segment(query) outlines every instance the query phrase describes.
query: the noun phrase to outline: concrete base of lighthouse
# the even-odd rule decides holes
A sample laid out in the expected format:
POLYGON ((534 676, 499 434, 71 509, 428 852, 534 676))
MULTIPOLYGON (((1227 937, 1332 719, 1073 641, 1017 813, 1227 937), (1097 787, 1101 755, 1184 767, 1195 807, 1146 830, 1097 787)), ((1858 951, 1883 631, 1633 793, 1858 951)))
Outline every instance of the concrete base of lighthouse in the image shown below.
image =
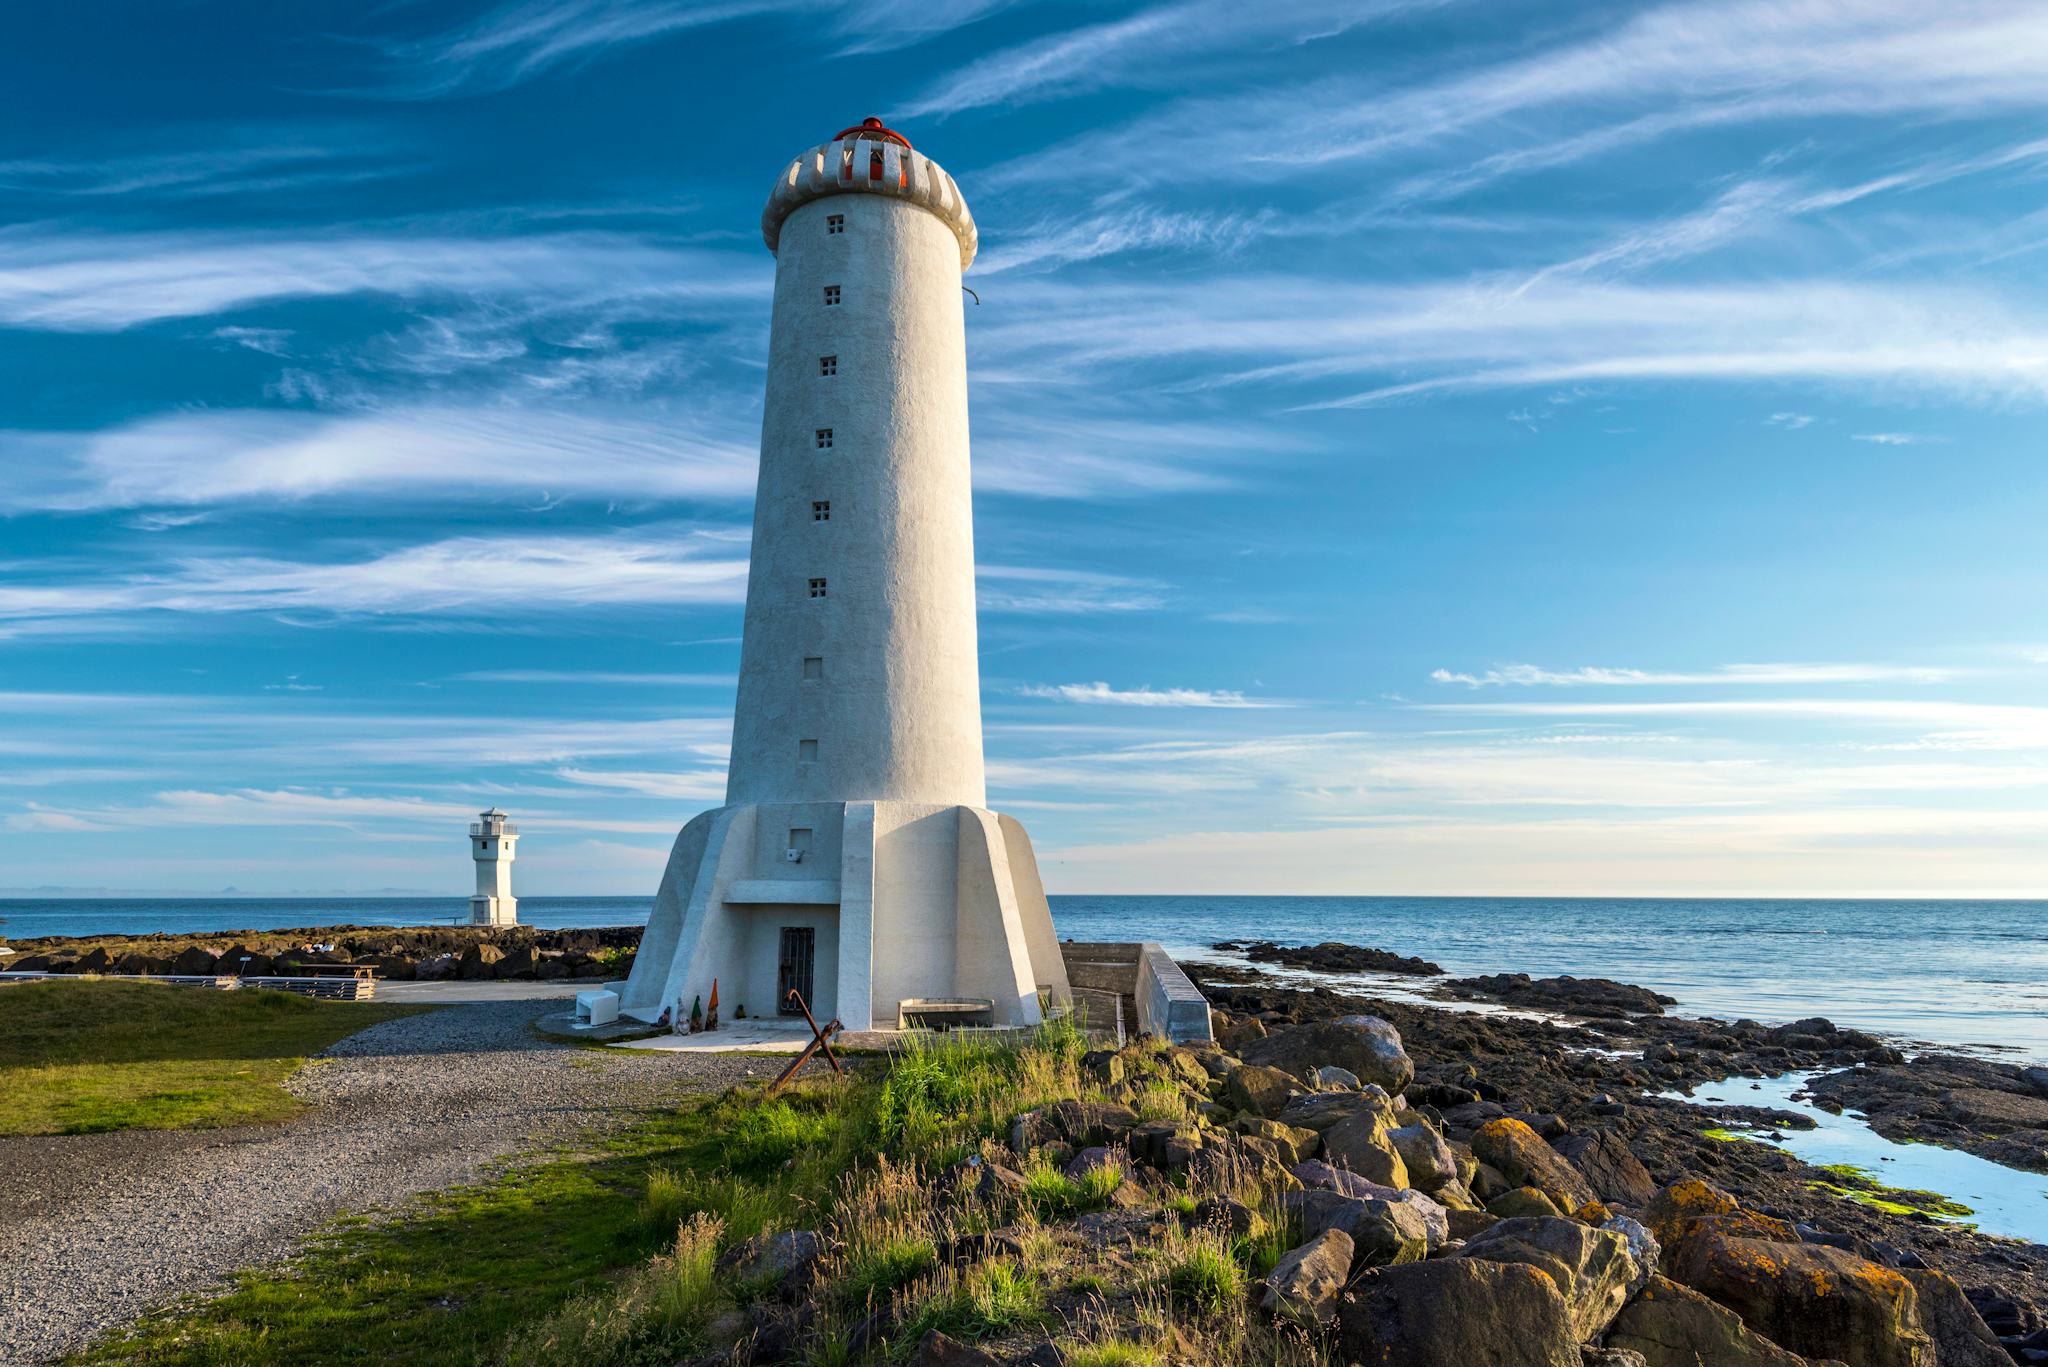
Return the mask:
POLYGON ((1064 1005, 1071 996, 1029 836, 1015 819, 975 807, 886 801, 729 806, 702 813, 677 838, 621 1004, 622 1014, 653 1022, 668 1008, 684 1016, 718 984, 721 1019, 777 1016, 788 986, 809 984, 805 996, 820 1023, 836 1016, 848 1030, 895 1029, 904 1001, 988 1001, 993 1024, 1032 1024, 1042 1018, 1042 1000, 1064 1005))

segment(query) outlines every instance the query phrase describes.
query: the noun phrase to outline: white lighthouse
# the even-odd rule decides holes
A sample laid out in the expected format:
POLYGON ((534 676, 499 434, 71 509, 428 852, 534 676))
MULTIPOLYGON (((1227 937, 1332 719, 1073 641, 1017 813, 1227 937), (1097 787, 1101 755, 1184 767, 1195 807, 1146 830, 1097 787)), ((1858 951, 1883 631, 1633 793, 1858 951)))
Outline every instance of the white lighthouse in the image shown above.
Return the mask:
POLYGON ((979 700, 962 274, 976 253, 976 226, 953 179, 873 118, 796 157, 775 181, 761 224, 777 268, 739 689, 726 806, 698 815, 677 837, 624 997, 624 1013, 649 1020, 707 997, 715 978, 725 1015, 793 1012, 788 991, 796 989, 820 1021, 836 1015, 849 1029, 894 1028, 906 1003, 980 1004, 994 1023, 1031 1023, 1069 988, 1029 839, 1019 822, 987 810, 979 700))
POLYGON ((470 924, 497 926, 516 924, 517 903, 511 889, 511 871, 519 831, 503 811, 494 807, 480 814, 478 821, 470 825, 470 845, 476 871, 476 891, 470 900, 470 924))

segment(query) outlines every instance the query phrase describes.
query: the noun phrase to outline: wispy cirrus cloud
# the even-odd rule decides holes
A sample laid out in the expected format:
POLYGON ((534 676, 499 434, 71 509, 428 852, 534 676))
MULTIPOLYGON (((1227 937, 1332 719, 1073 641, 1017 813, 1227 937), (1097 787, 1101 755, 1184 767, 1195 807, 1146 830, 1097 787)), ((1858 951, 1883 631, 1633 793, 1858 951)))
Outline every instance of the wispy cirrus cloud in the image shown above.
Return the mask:
POLYGON ((77 332, 116 331, 159 319, 203 316, 280 300, 380 294, 411 298, 481 296, 588 303, 625 297, 658 300, 669 315, 724 307, 740 299, 766 299, 772 263, 733 253, 658 244, 615 234, 585 233, 463 237, 426 231, 240 232, 227 230, 114 233, 57 232, 41 227, 0 230, 0 325, 77 332))
POLYGON ((1032 279, 1018 285, 1033 309, 983 326, 979 344, 1073 375, 1113 362, 1168 359, 1203 363, 1203 387, 1251 383, 1308 387, 1295 406, 1305 409, 1367 407, 1430 394, 1574 382, 1794 380, 1848 385, 1890 383, 1970 399, 2048 397, 2048 322, 2025 301, 1967 287, 1902 286, 1812 279, 1759 284, 1640 284, 1557 278, 1526 288, 1490 280, 1411 284, 1350 284, 1285 275, 1231 275, 1194 284, 1102 281, 1085 284, 1032 279), (1365 380, 1365 388, 1337 383, 1347 376, 1365 380))
POLYGON ((1241 691, 1142 687, 1127 689, 1112 688, 1107 682, 1024 686, 1017 691, 1023 696, 1074 703, 1153 708, 1198 708, 1263 709, 1285 707, 1291 704, 1275 700, 1248 699, 1241 691))
POLYGON ((200 409, 175 412, 100 432, 77 434, 0 432, 0 476, 0 507, 72 510, 103 508, 205 506, 241 501, 390 496, 424 499, 546 493, 642 503, 681 498, 741 500, 753 493, 756 435, 744 415, 692 407, 669 414, 654 406, 542 406, 484 402, 466 406, 424 405, 332 413, 285 409, 200 409))
POLYGON ((505 90, 555 71, 574 68, 620 50, 690 32, 757 19, 780 17, 818 26, 846 52, 892 51, 974 22, 1003 6, 1004 0, 871 0, 863 4, 840 0, 517 0, 488 10, 465 24, 417 37, 387 37, 374 42, 385 60, 381 83, 345 93, 401 99, 422 99, 505 90))
POLYGON ((1306 0, 1279 6, 1244 5, 1233 0, 1177 0, 1140 9, 1133 13, 1038 38, 981 57, 935 82, 900 111, 902 117, 940 116, 995 105, 1014 107, 1173 73, 1183 80, 1205 62, 1227 59, 1238 72, 1263 49, 1292 47, 1336 35, 1387 16, 1432 7, 1446 0, 1306 0))
POLYGON ((1142 611, 1159 608, 1164 601, 1158 581, 1093 571, 980 563, 976 568, 978 604, 984 612, 1023 614, 1085 615, 1142 611))
POLYGON ((0 161, 0 197, 86 199, 146 195, 158 199, 301 191, 313 186, 352 183, 407 174, 417 168, 386 133, 366 126, 320 129, 186 129, 186 146, 0 161))
POLYGON ((133 572, 68 580, 0 583, 0 620, 170 612, 191 614, 260 613, 352 616, 552 613, 581 608, 677 604, 736 604, 743 599, 747 561, 735 552, 735 537, 679 527, 670 535, 494 535, 451 538, 350 560, 296 561, 257 555, 189 556, 133 572))
POLYGON ((1528 56, 1473 63, 1438 78, 1365 95, 1341 79, 1283 94, 1267 90, 1191 99, 1056 150, 1067 176, 1093 183, 1210 177, 1282 178, 1486 134, 1551 150, 1537 164, 1549 166, 1697 127, 1797 115, 1867 117, 1910 110, 1962 113, 2039 107, 2048 100, 2048 37, 2027 0, 1976 0, 1935 9, 1901 0, 1844 5, 1831 0, 1698 0, 1659 6, 1591 37, 1574 35, 1528 56), (1156 152, 1189 127, 1204 129, 1203 156, 1162 161, 1156 152), (1532 138, 1520 130, 1561 124, 1568 132, 1532 138))
POLYGON ((1435 682, 1461 684, 1476 688, 1490 686, 1618 686, 1731 685, 1756 686, 1892 682, 1939 683, 1957 678, 1963 671, 1947 668, 1855 663, 1726 664, 1710 670, 1667 671, 1591 666, 1559 671, 1528 664, 1506 664, 1478 673, 1435 669, 1429 677, 1435 682))

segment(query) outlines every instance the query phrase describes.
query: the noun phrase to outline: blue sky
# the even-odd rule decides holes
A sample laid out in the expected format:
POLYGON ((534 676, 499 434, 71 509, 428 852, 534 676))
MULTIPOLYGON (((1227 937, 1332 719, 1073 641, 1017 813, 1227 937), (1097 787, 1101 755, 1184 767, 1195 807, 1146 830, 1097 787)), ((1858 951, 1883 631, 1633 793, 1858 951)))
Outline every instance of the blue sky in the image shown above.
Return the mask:
POLYGON ((1052 891, 2038 895, 2048 890, 2048 545, 2043 416, 2048 392, 2048 20, 2036 2, 1537 4, 1508 0, 1101 4, 790 0, 399 3, 15 5, 0 22, 0 886, 149 891, 466 892, 465 817, 494 801, 522 820, 521 892, 651 893, 675 828, 723 794, 772 267, 756 226, 770 179, 792 154, 873 112, 957 177, 983 232, 968 316, 991 801, 1030 825, 1052 891))

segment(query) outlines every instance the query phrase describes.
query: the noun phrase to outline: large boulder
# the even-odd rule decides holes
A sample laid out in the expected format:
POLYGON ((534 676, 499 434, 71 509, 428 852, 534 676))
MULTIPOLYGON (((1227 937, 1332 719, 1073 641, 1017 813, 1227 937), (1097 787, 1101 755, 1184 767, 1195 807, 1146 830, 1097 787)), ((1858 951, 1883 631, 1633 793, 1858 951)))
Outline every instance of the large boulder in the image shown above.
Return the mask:
POLYGON ((1637 1278, 1630 1288, 1630 1295, 1638 1293, 1660 1266, 1661 1245, 1648 1228, 1628 1216, 1613 1215, 1601 1223, 1600 1228, 1616 1233, 1623 1238, 1638 1269, 1637 1278))
POLYGON ((1338 1296, 1349 1277, 1354 1251, 1351 1239, 1342 1229, 1328 1228, 1282 1257, 1265 1280, 1261 1305, 1270 1312, 1302 1324, 1326 1324, 1335 1317, 1338 1296))
POLYGON ((1580 1172, 1598 1198, 1604 1202, 1634 1209, 1645 1206, 1656 1196, 1658 1188, 1647 1170, 1630 1149, 1622 1136, 1611 1130, 1597 1130, 1586 1134, 1567 1135, 1556 1142, 1555 1149, 1580 1172))
POLYGON ((1936 1367, 2009 1367, 2010 1358, 1987 1323, 1953 1277, 1930 1269, 1900 1269, 1900 1274, 1913 1284, 1916 1291, 1920 1324, 1934 1344, 1936 1367))
POLYGON ((1639 1352, 1648 1367, 1809 1367, 1808 1359, 1784 1349, 1746 1327, 1739 1316, 1698 1293, 1655 1274, 1643 1291, 1627 1304, 1611 1323, 1605 1342, 1609 1348, 1639 1352))
POLYGON ((1362 1081, 1376 1084, 1390 1093, 1400 1093, 1414 1078, 1414 1068, 1393 1025, 1375 1016, 1353 1015, 1294 1026, 1248 1044, 1239 1052, 1243 1062, 1277 1067, 1303 1080, 1315 1080, 1319 1069, 1329 1064, 1346 1069, 1362 1081))
POLYGON ((1791 1351, 1840 1359, 1852 1367, 1935 1367, 1934 1343, 1920 1327, 1915 1286, 1900 1273, 1834 1247, 1803 1243, 1780 1221, 1740 1212, 1693 1219, 1665 1256, 1666 1270, 1678 1281, 1736 1312, 1746 1324, 1791 1351))
POLYGON ((1596 1198, 1585 1178, 1525 1122, 1511 1117, 1501 1117, 1482 1124, 1474 1133, 1471 1147, 1477 1160, 1499 1171, 1511 1186, 1529 1186, 1539 1189, 1566 1213, 1575 1213, 1596 1198))
POLYGON ((730 1247, 717 1258, 716 1270, 732 1280, 779 1294, 786 1299, 794 1299, 810 1288, 817 1276, 825 1246, 817 1233, 806 1229, 753 1236, 730 1247))
POLYGON ((1549 1276, 1567 1303, 1576 1340, 1583 1342, 1596 1338, 1624 1305, 1638 1279, 1638 1268, 1622 1235, 1561 1218, 1504 1219, 1470 1238, 1460 1256, 1529 1265, 1549 1276))
POLYGON ((478 980, 494 977, 496 965, 505 957, 504 952, 494 945, 479 943, 470 946, 463 952, 457 963, 455 976, 463 980, 478 980))
POLYGON ((502 958, 492 966, 492 976, 500 979, 529 978, 537 975, 539 958, 532 945, 518 945, 505 952, 502 958))
POLYGON ((1548 1276, 1524 1265, 1460 1258, 1450 1258, 1386 1268, 1366 1275, 1339 1307, 1339 1338, 1343 1362, 1405 1367, 1580 1367, 1581 1359, 1565 1302, 1548 1276))
POLYGON ((1378 1086, 1366 1086, 1355 1090, 1329 1091, 1304 1094, 1291 1099, 1276 1117, 1283 1124, 1322 1133, 1341 1121, 1362 1115, 1378 1117, 1389 1129, 1400 1123, 1391 1097, 1378 1086))
POLYGON ((1450 1218, 1447 1209, 1428 1196, 1412 1189, 1398 1189, 1374 1182, 1355 1173, 1317 1161, 1296 1165, 1292 1173, 1305 1190, 1327 1192, 1363 1201, 1379 1200, 1410 1206, 1421 1216, 1428 1235, 1430 1252, 1435 1253, 1450 1238, 1450 1218))
POLYGON ((1241 1118, 1238 1127, 1242 1133, 1264 1139, 1273 1144, 1287 1166, 1291 1167, 1312 1157, 1320 1146, 1320 1136, 1314 1131, 1283 1124, 1278 1121, 1255 1116, 1241 1118))
POLYGON ((1064 1140, 1077 1148, 1120 1142, 1139 1122, 1137 1114, 1128 1107, 1112 1103, 1096 1103, 1077 1101, 1061 1101, 1047 1108, 1044 1113, 1047 1120, 1064 1140))
POLYGON ((210 976, 216 973, 220 957, 217 951, 200 945, 189 945, 171 960, 169 970, 172 974, 184 976, 210 976))
POLYGON ((1425 1192, 1434 1193, 1458 1182, 1459 1172, 1456 1156, 1441 1135, 1425 1120, 1417 1119, 1411 1123, 1386 1131, 1388 1139, 1406 1167, 1410 1185, 1425 1192))
POLYGON ((1331 1229, 1341 1230, 1352 1241, 1354 1262, 1359 1268, 1419 1261, 1427 1256, 1430 1247, 1428 1223, 1422 1212, 1408 1203, 1370 1197, 1354 1197, 1329 1190, 1288 1191, 1281 1198, 1283 1208, 1309 1238, 1331 1229))
POLYGON ((1224 1083, 1223 1099, 1225 1103, 1241 1111, 1268 1118, 1278 1116, 1290 1099, 1303 1090, 1296 1078, 1278 1068, 1253 1064, 1243 1064, 1230 1071, 1224 1083))
POLYGON ((1660 1241, 1667 1246, 1675 1243, 1693 1220, 1706 1216, 1734 1213, 1739 1204, 1725 1191, 1701 1179, 1689 1178, 1676 1183, 1658 1193, 1643 1213, 1644 1222, 1660 1241))
POLYGON ((1410 1186, 1409 1172, 1391 1137, 1391 1131, 1377 1114, 1360 1113, 1341 1121, 1324 1132, 1322 1149, 1325 1160, 1382 1185, 1399 1189, 1410 1186))

